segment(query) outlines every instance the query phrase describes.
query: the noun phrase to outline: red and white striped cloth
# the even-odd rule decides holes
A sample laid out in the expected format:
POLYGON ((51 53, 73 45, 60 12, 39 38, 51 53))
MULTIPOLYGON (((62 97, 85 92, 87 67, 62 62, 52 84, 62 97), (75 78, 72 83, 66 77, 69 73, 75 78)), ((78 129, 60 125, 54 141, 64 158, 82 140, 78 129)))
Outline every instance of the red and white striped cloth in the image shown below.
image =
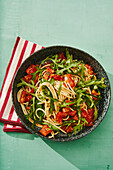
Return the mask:
POLYGON ((42 46, 38 45, 27 40, 25 40, 19 37, 17 37, 13 50, 11 58, 7 67, 5 76, 2 87, 0 95, 0 122, 3 122, 4 124, 4 128, 2 129, 6 132, 7 131, 12 131, 23 132, 27 133, 30 132, 26 129, 25 129, 23 125, 19 119, 15 111, 12 103, 11 94, 11 90, 14 77, 16 73, 16 72, 23 61, 29 56, 33 53, 42 48, 43 48, 42 46))

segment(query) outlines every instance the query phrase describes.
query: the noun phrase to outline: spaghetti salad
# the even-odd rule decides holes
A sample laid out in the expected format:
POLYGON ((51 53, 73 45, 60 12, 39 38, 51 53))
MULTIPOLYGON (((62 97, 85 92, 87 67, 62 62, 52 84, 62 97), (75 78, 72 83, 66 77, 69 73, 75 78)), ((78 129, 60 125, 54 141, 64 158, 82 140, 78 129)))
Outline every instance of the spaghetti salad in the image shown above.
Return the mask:
POLYGON ((86 64, 82 61, 73 60, 73 56, 69 54, 68 50, 66 50, 66 56, 62 53, 47 57, 40 65, 36 64, 37 65, 31 64, 26 70, 26 75, 21 78, 21 82, 17 84, 17 87, 21 87, 17 94, 18 102, 19 102, 26 117, 32 124, 32 126, 36 125, 36 126, 40 127, 39 133, 50 138, 52 138, 59 133, 70 134, 74 132, 75 134, 81 130, 86 126, 93 126, 94 123, 98 116, 98 110, 97 105, 101 97, 99 88, 105 88, 104 79, 97 79, 96 75, 93 70, 93 69, 90 65, 86 64))

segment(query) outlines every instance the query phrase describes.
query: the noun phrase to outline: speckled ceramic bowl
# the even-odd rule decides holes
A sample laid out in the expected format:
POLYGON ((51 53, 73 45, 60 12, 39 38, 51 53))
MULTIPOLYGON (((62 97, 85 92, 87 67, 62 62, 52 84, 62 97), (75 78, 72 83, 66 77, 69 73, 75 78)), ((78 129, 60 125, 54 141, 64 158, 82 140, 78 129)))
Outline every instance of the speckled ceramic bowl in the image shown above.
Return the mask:
MULTIPOLYGON (((50 139, 50 140, 61 141, 68 141, 77 139, 81 138, 86 135, 87 135, 93 131, 101 122, 106 114, 109 106, 111 93, 110 87, 110 83, 107 75, 104 69, 98 61, 94 58, 85 52, 78 49, 66 46, 52 46, 40 50, 29 57, 24 61, 18 70, 13 82, 12 91, 12 97, 14 108, 19 118, 23 124, 30 132, 42 137, 43 137, 39 132, 39 128, 35 126, 32 128, 31 123, 27 121, 17 100, 17 93, 19 89, 17 87, 17 83, 19 83, 21 78, 27 73, 25 72, 26 68, 28 68, 29 65, 39 63, 48 56, 64 52, 65 54, 66 48, 68 49, 69 53, 73 55, 74 59, 81 60, 82 60, 93 67, 95 73, 97 73, 97 78, 102 79, 100 78, 105 77, 105 83, 107 87, 106 88, 101 90, 102 99, 101 100, 99 103, 98 119, 97 119, 92 127, 84 127, 83 130, 76 134, 75 136, 74 132, 70 138, 67 134, 63 134, 61 133, 57 135, 56 135, 54 139, 50 139)), ((50 138, 46 137, 44 137, 48 139, 50 138)))

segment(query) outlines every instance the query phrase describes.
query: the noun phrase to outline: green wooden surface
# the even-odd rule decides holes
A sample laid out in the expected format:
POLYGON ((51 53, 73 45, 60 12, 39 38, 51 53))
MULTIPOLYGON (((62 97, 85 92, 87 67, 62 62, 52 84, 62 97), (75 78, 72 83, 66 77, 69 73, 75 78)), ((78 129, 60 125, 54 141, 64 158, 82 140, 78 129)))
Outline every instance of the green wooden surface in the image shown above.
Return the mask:
MULTIPOLYGON (((69 45, 84 50, 96 58, 100 62, 107 72, 111 84, 111 88, 113 88, 113 0, 81 0, 83 1, 75 0, 25 0, 0 0, 0 86, 1 88, 8 62, 9 62, 14 43, 18 35, 25 39, 29 40, 44 46, 57 45, 55 44, 64 45, 69 45)), ((96 130, 83 138, 78 140, 64 143, 49 141, 31 134, 11 133, 3 133, 3 124, 0 122, 0 170, 25 170, 23 169, 31 170, 73 170, 77 169, 90 170, 104 170, 113 169, 113 95, 112 95, 109 109, 103 121, 96 130)))

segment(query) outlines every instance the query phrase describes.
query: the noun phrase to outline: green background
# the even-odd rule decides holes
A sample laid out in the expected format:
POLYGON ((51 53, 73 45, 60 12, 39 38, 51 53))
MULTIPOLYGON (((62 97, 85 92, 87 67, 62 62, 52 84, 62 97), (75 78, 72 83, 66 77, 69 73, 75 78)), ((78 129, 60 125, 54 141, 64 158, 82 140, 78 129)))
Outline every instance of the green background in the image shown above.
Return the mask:
MULTIPOLYGON (((111 0, 64 0, 14 0, 0 0, 0 86, 1 88, 5 74, 6 68, 8 64, 17 35, 18 36, 43 46, 60 45, 67 45, 78 48, 87 52, 96 58, 106 70, 111 84, 111 88, 113 88, 113 1, 111 0)), ((113 95, 111 96, 111 103, 108 112, 101 124, 93 132, 79 140, 67 142, 55 142, 43 139, 32 134, 12 133, 7 133, 3 132, 3 124, 0 122, 0 170, 50 170, 73 170, 77 169, 90 170, 104 170, 113 169, 113 112, 112 114, 113 106, 113 95)))

